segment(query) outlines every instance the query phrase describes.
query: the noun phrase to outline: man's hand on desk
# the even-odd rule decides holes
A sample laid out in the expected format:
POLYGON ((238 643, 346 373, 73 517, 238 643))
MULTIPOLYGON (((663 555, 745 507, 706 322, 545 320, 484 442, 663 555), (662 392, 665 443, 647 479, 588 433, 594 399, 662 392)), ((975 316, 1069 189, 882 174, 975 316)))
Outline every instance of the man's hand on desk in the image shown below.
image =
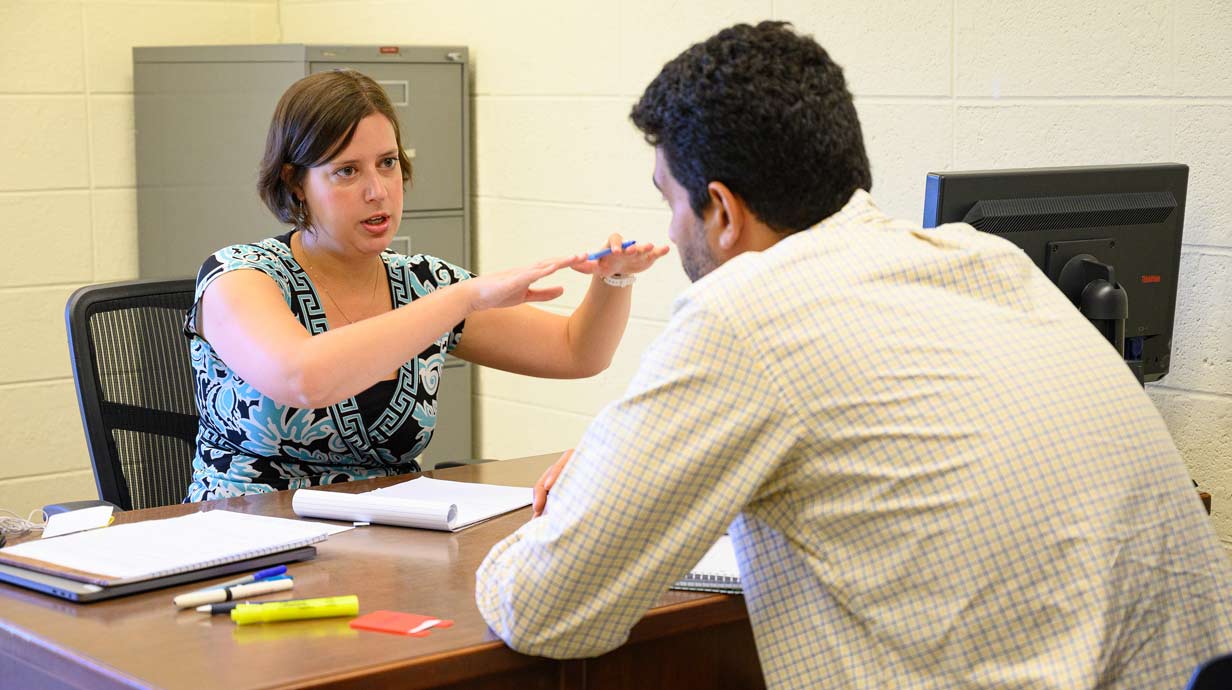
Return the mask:
POLYGON ((569 449, 551 466, 546 470, 536 483, 533 490, 534 494, 532 506, 532 519, 542 515, 546 507, 547 498, 552 487, 572 456, 573 449, 569 449))

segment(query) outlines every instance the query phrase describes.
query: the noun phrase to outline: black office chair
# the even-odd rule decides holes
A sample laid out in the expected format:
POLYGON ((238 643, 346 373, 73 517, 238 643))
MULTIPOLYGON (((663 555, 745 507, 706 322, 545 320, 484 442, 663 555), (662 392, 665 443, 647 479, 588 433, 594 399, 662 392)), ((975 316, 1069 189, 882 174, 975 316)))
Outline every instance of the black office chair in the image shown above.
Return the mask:
MULTIPOLYGON (((126 510, 180 503, 191 480, 191 467, 199 418, 195 403, 193 375, 186 338, 182 334, 183 321, 193 299, 195 285, 192 279, 131 281, 82 287, 71 296, 66 307, 66 321, 82 417, 100 498, 126 510)), ((99 504, 85 501, 54 504, 44 509, 51 513, 99 504)), ((476 458, 438 462, 431 470, 491 461, 476 458)))
POLYGON ((82 287, 70 296, 65 315, 79 405, 100 498, 127 510, 181 503, 190 482, 198 420, 188 342, 182 334, 183 320, 194 299, 193 279, 131 281, 82 287))
POLYGON ((1186 686, 1186 690, 1226 690, 1232 687, 1232 652, 1209 660, 1199 665, 1186 686))

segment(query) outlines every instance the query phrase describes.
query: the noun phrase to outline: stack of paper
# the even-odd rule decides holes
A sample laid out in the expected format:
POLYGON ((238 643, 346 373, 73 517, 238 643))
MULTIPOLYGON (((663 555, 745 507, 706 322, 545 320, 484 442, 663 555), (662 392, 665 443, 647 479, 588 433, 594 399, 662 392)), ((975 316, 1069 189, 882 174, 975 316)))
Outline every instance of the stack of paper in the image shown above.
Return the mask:
POLYGON ((330 525, 221 510, 208 510, 174 518, 137 522, 22 543, 0 550, 0 562, 84 582, 107 586, 143 581, 297 548, 324 540, 334 529, 330 525))

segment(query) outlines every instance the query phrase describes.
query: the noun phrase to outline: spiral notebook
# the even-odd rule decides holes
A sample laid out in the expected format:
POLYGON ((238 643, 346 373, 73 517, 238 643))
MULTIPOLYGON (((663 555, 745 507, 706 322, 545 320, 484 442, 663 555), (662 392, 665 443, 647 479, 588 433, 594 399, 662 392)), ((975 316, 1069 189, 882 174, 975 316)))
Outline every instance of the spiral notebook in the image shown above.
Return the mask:
POLYGON ((329 525, 220 510, 208 510, 173 518, 136 522, 44 539, 32 540, 0 550, 0 563, 103 587, 123 585, 206 569, 225 564, 298 549, 323 540, 338 529, 329 525))
POLYGON ((724 535, 714 544, 688 574, 675 583, 672 588, 680 590, 701 591, 731 594, 742 594, 742 587, 733 543, 729 535, 724 535))

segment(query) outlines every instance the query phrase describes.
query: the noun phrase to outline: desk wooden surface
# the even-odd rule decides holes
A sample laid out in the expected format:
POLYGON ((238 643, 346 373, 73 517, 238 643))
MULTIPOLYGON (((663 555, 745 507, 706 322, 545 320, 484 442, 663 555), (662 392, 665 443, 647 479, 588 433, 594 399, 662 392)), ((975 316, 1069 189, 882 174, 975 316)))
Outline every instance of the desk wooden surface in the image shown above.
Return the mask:
MULTIPOLYGON (((625 646, 599 658, 561 662, 521 655, 507 648, 487 627, 474 604, 475 571, 491 547, 529 519, 529 507, 454 534, 374 525, 338 534, 319 544, 317 559, 288 566, 296 589, 264 600, 357 594, 361 614, 380 609, 428 614, 454 619, 455 625, 420 638, 351 630, 347 618, 236 626, 226 617, 174 609, 172 596, 199 588, 206 581, 89 604, 78 604, 0 583, 0 686, 19 688, 561 688, 762 687, 761 675, 742 597, 669 591, 637 626, 625 646)), ((530 487, 557 454, 428 472, 437 478, 530 487)), ((172 517, 197 510, 222 509, 292 518, 290 491, 280 493, 121 513, 116 522, 172 517)), ((359 492, 402 481, 404 477, 336 485, 330 490, 359 492)))

